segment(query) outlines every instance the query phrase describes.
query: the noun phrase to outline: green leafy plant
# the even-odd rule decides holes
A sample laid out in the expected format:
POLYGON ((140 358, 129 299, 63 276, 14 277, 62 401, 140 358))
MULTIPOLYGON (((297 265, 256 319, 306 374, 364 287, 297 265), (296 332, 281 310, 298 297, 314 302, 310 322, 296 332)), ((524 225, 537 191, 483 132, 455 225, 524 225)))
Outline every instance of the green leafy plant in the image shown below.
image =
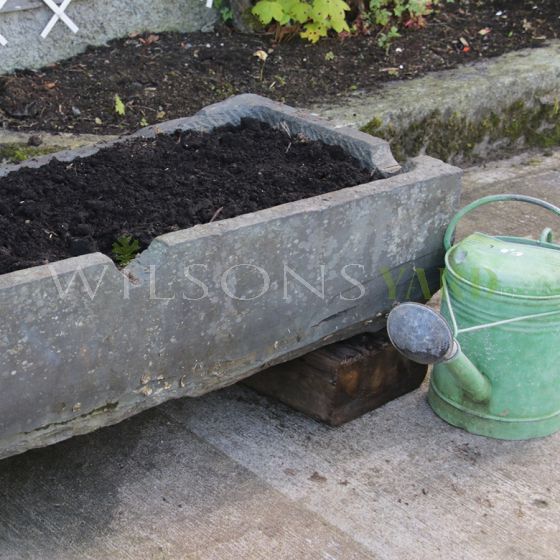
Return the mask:
POLYGON ((125 105, 122 100, 118 94, 116 94, 114 98, 115 105, 114 108, 116 114, 120 116, 125 116, 126 112, 126 108, 125 105))
POLYGON ((264 26, 274 23, 279 27, 295 26, 301 28, 300 36, 314 43, 328 34, 329 29, 338 33, 345 31, 350 32, 345 13, 351 9, 344 0, 312 0, 308 2, 304 0, 259 0, 252 9, 252 12, 264 26))
POLYGON ((126 266, 128 264, 134 259, 140 250, 140 244, 138 240, 129 235, 121 235, 112 246, 112 253, 117 263, 122 266, 126 266))
POLYGON ((381 31, 378 36, 378 45, 382 48, 387 50, 389 47, 392 40, 401 36, 396 26, 392 26, 391 28, 386 31, 381 31))
MULTIPOLYGON (((281 39, 283 35, 298 30, 301 37, 315 43, 332 29, 335 33, 350 32, 350 27, 347 20, 348 15, 351 10, 348 4, 343 0, 258 0, 250 12, 265 26, 273 26, 276 31, 276 38, 281 39)), ((455 0, 367 0, 358 2, 361 9, 357 16, 351 31, 369 33, 376 29, 378 33, 378 44, 383 48, 388 48, 392 40, 400 36, 399 30, 401 26, 408 28, 420 28, 426 25, 425 17, 434 11, 438 4, 453 2, 455 0)))
POLYGON ((229 4, 226 0, 213 0, 213 8, 217 10, 223 23, 230 23, 233 19, 233 11, 229 4))
POLYGON ((437 5, 444 2, 450 3, 455 0, 369 0, 369 9, 364 13, 359 16, 364 27, 381 27, 378 37, 378 43, 380 47, 387 49, 394 38, 400 37, 399 28, 401 25, 407 28, 419 29, 426 25, 425 16, 432 14, 437 5))

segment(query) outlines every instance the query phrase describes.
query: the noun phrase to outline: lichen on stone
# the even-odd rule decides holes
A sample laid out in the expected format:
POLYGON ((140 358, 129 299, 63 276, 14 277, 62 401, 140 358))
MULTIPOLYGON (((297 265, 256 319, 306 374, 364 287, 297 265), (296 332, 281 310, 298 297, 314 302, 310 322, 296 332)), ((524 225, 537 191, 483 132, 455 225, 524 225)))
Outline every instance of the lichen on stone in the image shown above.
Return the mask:
POLYGON ((59 151, 60 148, 52 146, 42 146, 36 147, 21 143, 9 143, 7 144, 0 144, 0 163, 12 163, 16 164, 38 156, 45 155, 59 151))
POLYGON ((500 112, 488 111, 475 118, 465 116, 458 111, 446 114, 436 110, 422 118, 402 126, 384 121, 376 115, 361 130, 389 141, 394 155, 399 162, 424 153, 449 162, 476 162, 491 156, 505 155, 519 149, 535 147, 546 148, 560 145, 560 103, 558 98, 551 99, 541 98, 529 104, 521 100, 516 101, 500 112))

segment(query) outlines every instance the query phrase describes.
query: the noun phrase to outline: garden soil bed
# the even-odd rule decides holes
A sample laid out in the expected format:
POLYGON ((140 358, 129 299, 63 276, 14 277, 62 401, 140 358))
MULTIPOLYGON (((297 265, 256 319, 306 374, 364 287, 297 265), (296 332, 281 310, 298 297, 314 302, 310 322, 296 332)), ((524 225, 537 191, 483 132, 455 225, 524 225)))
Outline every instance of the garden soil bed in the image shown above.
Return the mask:
POLYGON ((161 134, 152 139, 135 139, 102 149, 92 156, 77 159, 71 163, 53 160, 39 168, 22 168, 9 174, 0 181, 0 274, 99 250, 111 256, 112 244, 124 234, 138 240, 143 250, 158 235, 212 221, 236 216, 367 182, 379 177, 339 147, 288 135, 254 119, 243 119, 240 126, 224 126, 209 133, 177 132, 173 135, 161 134))
POLYGON ((356 35, 343 40, 330 37, 313 46, 296 38, 277 45, 269 35, 239 35, 224 28, 216 33, 169 34, 137 36, 115 41, 102 48, 92 48, 83 54, 40 71, 22 71, 0 79, 0 123, 13 129, 110 133, 116 133, 136 130, 140 126, 192 114, 204 106, 237 93, 252 92, 302 107, 373 89, 386 80, 413 78, 431 71, 444 69, 526 47, 537 47, 560 35, 560 3, 556 0, 456 0, 428 19, 426 27, 418 30, 408 29, 386 51, 378 46, 376 35, 356 35), (117 93, 126 105, 125 116, 115 113, 115 97, 117 93), (262 49, 269 54, 264 65, 253 53, 262 49))

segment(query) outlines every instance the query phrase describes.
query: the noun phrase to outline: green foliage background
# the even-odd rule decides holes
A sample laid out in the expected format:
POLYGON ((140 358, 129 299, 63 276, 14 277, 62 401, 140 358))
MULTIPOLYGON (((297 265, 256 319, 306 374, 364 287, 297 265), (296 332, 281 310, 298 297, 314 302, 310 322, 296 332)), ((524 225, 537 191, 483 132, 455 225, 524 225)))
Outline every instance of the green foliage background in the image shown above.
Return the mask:
MULTIPOLYGON (((261 24, 268 26, 273 24, 280 28, 294 26, 300 29, 300 36, 314 43, 326 35, 331 30, 337 33, 352 31, 346 17, 352 8, 343 0, 258 0, 252 10, 252 14, 257 17, 261 24)), ((367 5, 361 2, 358 5, 358 16, 364 26, 379 29, 379 42, 380 46, 386 46, 392 38, 399 36, 399 26, 405 21, 421 23, 423 17, 431 13, 441 2, 450 2, 454 0, 369 0, 367 5)))

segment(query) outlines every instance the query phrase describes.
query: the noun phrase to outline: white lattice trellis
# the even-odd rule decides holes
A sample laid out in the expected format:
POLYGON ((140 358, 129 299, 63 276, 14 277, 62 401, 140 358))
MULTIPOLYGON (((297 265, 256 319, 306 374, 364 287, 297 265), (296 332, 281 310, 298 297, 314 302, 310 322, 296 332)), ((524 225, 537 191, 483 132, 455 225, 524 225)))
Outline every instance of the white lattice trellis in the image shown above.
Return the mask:
POLYGON ((65 23, 70 30, 74 33, 78 33, 79 29, 73 21, 68 16, 65 11, 72 0, 64 0, 60 6, 56 4, 53 0, 42 0, 54 13, 54 14, 41 34, 41 36, 44 40, 48 36, 55 24, 60 20, 65 23))
MULTIPOLYGON (((43 0, 41 1, 54 13, 41 34, 42 39, 46 39, 58 21, 63 22, 73 33, 77 33, 79 29, 78 27, 66 13, 68 7, 72 0, 43 0)), ((5 46, 8 44, 8 40, 0 32, 0 46, 5 46)), ((30 5, 24 4, 24 6, 17 5, 16 9, 26 9, 30 7, 35 7, 35 5, 30 5)), ((213 0, 201 0, 206 2, 206 7, 211 8, 213 4, 213 0)), ((0 12, 8 1, 9 0, 0 0, 0 12)))
MULTIPOLYGON (((7 45, 7 40, 1 33, 0 35, 0 45, 5 46, 7 45)), ((0 11, 3 8, 7 0, 0 0, 0 11)))

